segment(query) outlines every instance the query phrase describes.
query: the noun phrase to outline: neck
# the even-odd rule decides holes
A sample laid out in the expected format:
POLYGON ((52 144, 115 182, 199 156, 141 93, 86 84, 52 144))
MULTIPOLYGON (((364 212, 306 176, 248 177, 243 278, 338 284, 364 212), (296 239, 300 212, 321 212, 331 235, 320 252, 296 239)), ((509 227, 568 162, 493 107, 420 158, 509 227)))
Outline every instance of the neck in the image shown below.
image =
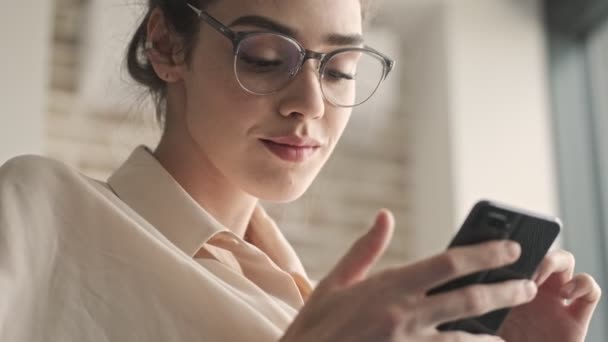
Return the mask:
POLYGON ((238 236, 243 238, 255 207, 258 203, 258 199, 244 192, 229 181, 206 157, 198 147, 194 141, 183 139, 171 139, 169 135, 165 134, 154 153, 159 162, 198 204, 210 214, 219 222, 238 236))

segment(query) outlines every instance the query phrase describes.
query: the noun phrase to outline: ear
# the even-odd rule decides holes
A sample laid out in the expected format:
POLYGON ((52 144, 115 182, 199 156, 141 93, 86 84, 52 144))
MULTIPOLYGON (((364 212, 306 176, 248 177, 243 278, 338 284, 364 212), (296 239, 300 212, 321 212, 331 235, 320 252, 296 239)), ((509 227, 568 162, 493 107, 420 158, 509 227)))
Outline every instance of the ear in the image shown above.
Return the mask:
POLYGON ((150 62, 158 77, 168 83, 182 81, 185 69, 185 60, 183 50, 183 42, 172 29, 168 25, 163 11, 157 7, 151 13, 147 25, 147 40, 145 48, 146 54, 150 62))

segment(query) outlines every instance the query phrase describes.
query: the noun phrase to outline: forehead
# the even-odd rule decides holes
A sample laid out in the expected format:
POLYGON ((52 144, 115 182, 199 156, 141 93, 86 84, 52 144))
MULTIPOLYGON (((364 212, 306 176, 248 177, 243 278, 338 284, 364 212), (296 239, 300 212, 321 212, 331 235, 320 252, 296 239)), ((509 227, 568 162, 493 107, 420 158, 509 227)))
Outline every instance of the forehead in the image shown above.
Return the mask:
POLYGON ((328 34, 338 34, 349 35, 361 33, 362 27, 361 9, 360 0, 219 0, 208 8, 209 12, 223 22, 228 25, 239 17, 253 15, 266 17, 292 29, 296 34, 296 39, 307 45, 316 45, 328 34))

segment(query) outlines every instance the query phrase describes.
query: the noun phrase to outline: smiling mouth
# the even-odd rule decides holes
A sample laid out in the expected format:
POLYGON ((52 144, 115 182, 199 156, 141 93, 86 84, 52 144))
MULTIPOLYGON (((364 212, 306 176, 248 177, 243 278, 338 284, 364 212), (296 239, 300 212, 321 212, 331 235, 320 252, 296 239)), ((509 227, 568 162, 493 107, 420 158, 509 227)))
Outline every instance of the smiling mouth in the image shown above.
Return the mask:
POLYGON ((299 163, 303 162, 311 158, 320 147, 321 146, 297 146, 279 143, 270 140, 260 139, 267 149, 276 156, 285 161, 299 163))

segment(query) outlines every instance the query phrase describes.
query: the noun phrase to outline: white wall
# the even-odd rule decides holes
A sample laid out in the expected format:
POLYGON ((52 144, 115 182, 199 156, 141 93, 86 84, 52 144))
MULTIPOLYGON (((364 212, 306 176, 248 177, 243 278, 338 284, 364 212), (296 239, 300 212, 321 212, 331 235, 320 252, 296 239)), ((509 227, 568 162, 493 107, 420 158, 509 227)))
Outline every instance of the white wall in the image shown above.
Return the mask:
POLYGON ((15 155, 26 153, 42 153, 44 149, 45 130, 44 119, 46 111, 46 95, 49 46, 51 11, 51 1, 22 0, 15 2, 5 2, 0 8, 0 41, 2 45, 2 53, 0 53, 0 74, 3 80, 0 84, 0 102, 2 106, 0 117, 0 164, 15 155))
POLYGON ((480 198, 489 198, 548 214, 557 213, 555 176, 548 99, 544 27, 540 0, 386 0, 386 11, 377 20, 391 22, 395 30, 401 30, 405 48, 398 58, 402 75, 402 112, 408 119, 404 134, 409 156, 407 174, 411 174, 408 186, 416 239, 407 244, 419 258, 443 250, 473 204, 480 198))
POLYGON ((451 137, 449 122, 450 105, 449 90, 446 80, 448 61, 445 12, 443 5, 435 5, 429 10, 420 12, 420 23, 434 23, 415 26, 407 33, 403 53, 399 60, 402 79, 406 96, 402 97, 404 104, 402 114, 407 118, 404 133, 404 141, 409 159, 408 186, 407 198, 412 210, 410 223, 415 239, 407 244, 414 255, 427 255, 430 249, 434 250, 445 247, 445 242, 451 237, 452 233, 449 227, 453 227, 453 201, 452 156, 449 148, 451 137))
POLYGON ((547 63, 541 1, 525 0, 467 0, 463 1, 447 1, 448 71, 449 69, 451 144, 454 185, 454 209, 456 222, 462 220, 471 206, 479 197, 490 197, 516 205, 551 214, 556 214, 556 186, 555 182, 550 118, 548 106, 547 63))

